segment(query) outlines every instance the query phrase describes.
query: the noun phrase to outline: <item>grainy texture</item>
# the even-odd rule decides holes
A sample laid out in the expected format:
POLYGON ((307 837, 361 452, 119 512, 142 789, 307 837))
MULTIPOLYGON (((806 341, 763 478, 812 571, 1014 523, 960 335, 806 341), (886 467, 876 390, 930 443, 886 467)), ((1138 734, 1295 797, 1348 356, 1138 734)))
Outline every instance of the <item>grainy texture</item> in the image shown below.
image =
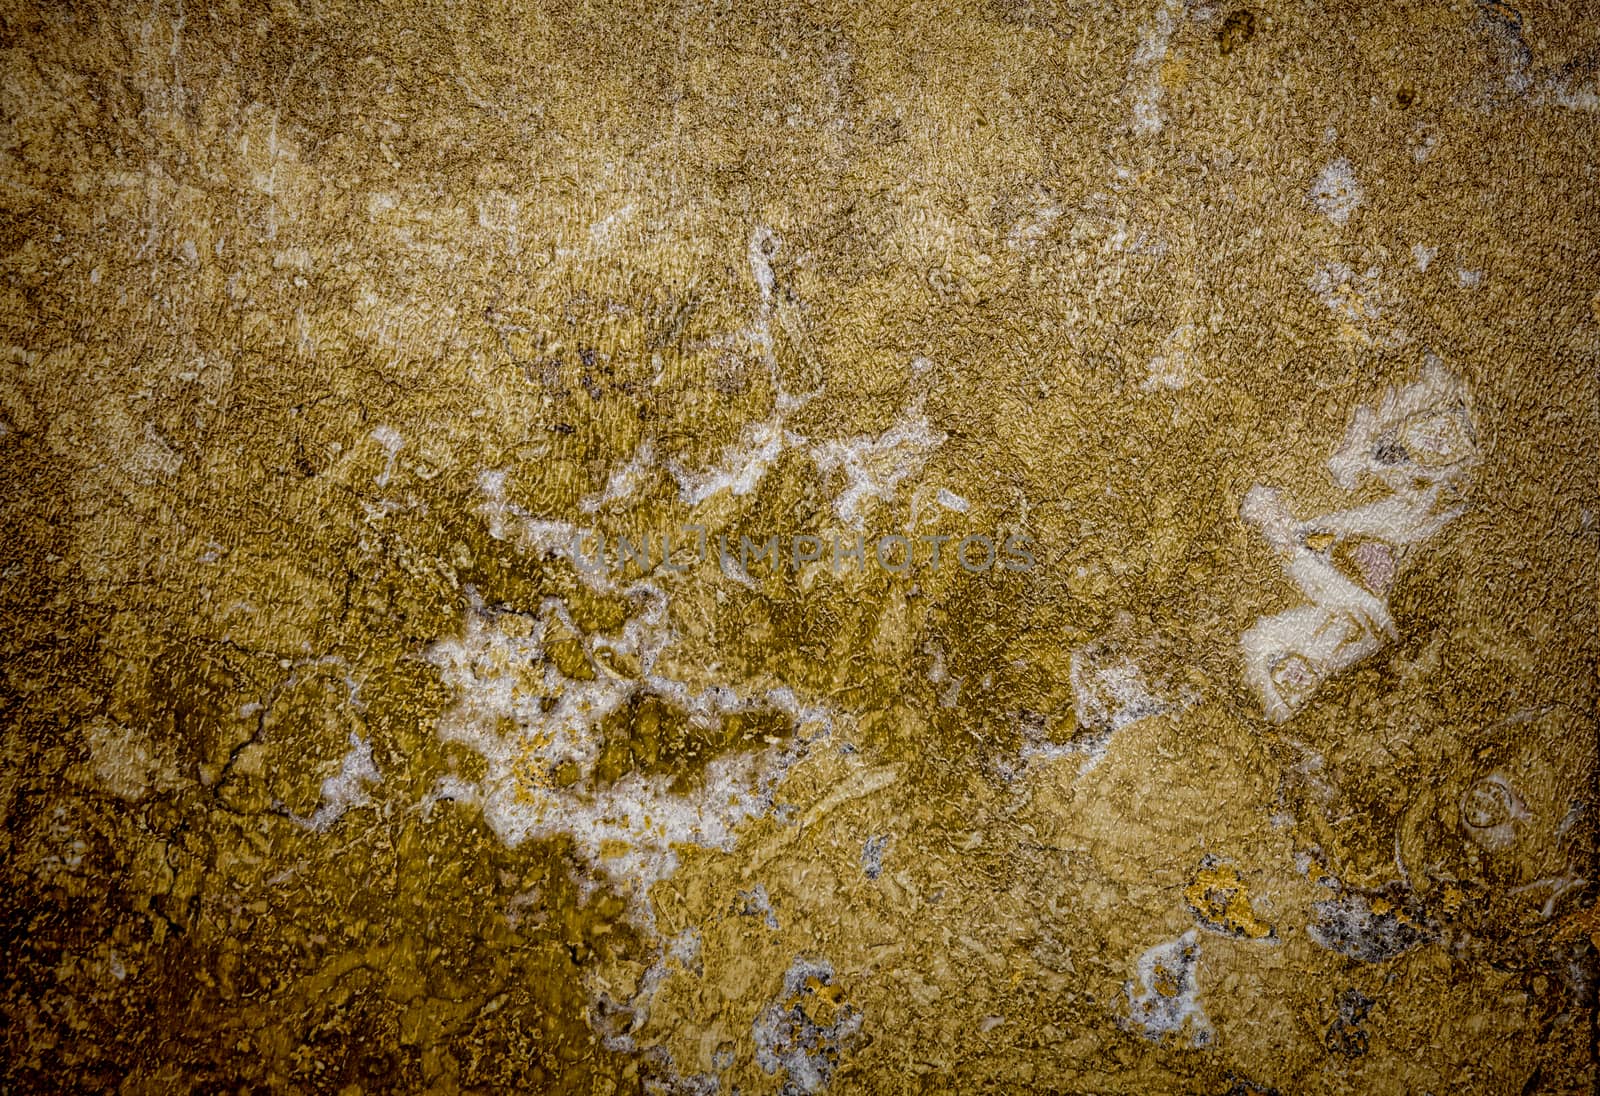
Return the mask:
POLYGON ((1600 18, 1573 4, 701 4, 6 5, 2 27, 0 467, 3 471, 0 1087, 15 1090, 571 1093, 1581 1093, 1597 1085, 1596 620, 1600 327, 1600 18))

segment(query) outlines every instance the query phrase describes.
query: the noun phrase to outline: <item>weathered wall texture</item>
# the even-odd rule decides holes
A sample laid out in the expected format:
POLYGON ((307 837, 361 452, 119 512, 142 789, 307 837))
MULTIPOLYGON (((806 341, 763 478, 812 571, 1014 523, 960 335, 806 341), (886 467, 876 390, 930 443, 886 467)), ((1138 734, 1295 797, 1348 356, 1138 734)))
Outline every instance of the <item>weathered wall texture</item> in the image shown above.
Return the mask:
POLYGON ((1596 1084, 1596 381, 1600 347, 1600 15, 1545 3, 761 4, 186 3, 6 6, 0 135, 3 535, 0 833, 6 1091, 913 1093, 1574 1093, 1596 1084), (602 571, 586 555, 599 537, 650 538, 651 558, 602 571), (950 555, 977 534, 1025 550, 969 570, 950 555), (716 546, 778 535, 782 556, 719 564, 716 546), (877 566, 872 544, 896 534, 915 549, 909 571, 877 566), (794 535, 818 537, 822 559, 794 564, 794 535), (865 535, 865 565, 831 557, 865 535))

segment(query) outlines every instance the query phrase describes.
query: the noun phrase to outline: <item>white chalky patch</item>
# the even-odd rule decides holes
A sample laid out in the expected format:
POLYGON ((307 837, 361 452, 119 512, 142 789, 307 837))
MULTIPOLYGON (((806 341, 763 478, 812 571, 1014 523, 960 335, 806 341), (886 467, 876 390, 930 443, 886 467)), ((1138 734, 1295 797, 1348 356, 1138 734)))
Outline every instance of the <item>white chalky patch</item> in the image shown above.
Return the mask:
POLYGON ((1347 337, 1360 342, 1394 348, 1403 345, 1408 341, 1406 334, 1384 321, 1385 301, 1393 299, 1381 282, 1381 269, 1374 265, 1359 273, 1342 263, 1334 262, 1321 265, 1309 280, 1308 287, 1342 324, 1341 332, 1347 337))
POLYGON ((1165 119, 1160 107, 1165 92, 1160 79, 1160 65, 1166 58, 1179 6, 1174 0, 1167 0, 1155 13, 1152 21, 1141 28, 1140 42, 1129 65, 1129 79, 1139 83, 1133 103, 1133 131, 1140 135, 1152 135, 1162 130, 1165 119))
POLYGON ((520 253, 519 228, 519 203, 514 197, 501 191, 496 190, 489 193, 477 203, 477 219, 479 227, 496 234, 504 234, 507 253, 514 256, 520 253))
POLYGON ((1310 198, 1314 206, 1335 224, 1341 226, 1345 225, 1353 212, 1362 202, 1363 192, 1349 160, 1341 157, 1325 165, 1311 186, 1310 198))
POLYGON ((757 1015, 751 1028, 756 1062, 767 1075, 784 1072, 783 1092, 812 1095, 825 1091, 835 1072, 842 1054, 851 1048, 859 1036, 865 1016, 849 1003, 839 1007, 815 1004, 818 987, 833 985, 834 971, 828 960, 797 957, 786 972, 780 997, 757 1015))
POLYGON ((759 226, 752 231, 747 246, 747 256, 752 273, 760 290, 763 303, 772 300, 776 282, 771 263, 771 257, 781 245, 781 239, 769 227, 759 226))
POLYGON ((879 435, 809 443, 807 438, 785 429, 782 411, 759 423, 745 425, 738 441, 726 448, 717 464, 700 471, 689 471, 675 461, 666 461, 666 468, 677 482, 682 501, 695 507, 725 490, 737 498, 752 494, 786 450, 797 449, 807 453, 821 473, 843 472, 846 481, 834 505, 838 518, 852 529, 861 529, 867 507, 872 501, 893 502, 899 483, 921 471, 929 454, 945 440, 945 435, 932 430, 925 416, 915 408, 906 410, 892 426, 879 435))
POLYGON ((1184 709, 1199 699, 1193 690, 1167 682, 1156 684, 1127 651, 1131 648, 1145 650, 1146 655, 1161 648, 1155 641, 1135 642, 1125 637, 1129 625, 1121 623, 1109 633, 1076 648, 1071 654, 1069 674, 1074 696, 1074 712, 1077 728, 1073 742, 1062 744, 1025 739, 1023 760, 1054 760, 1073 754, 1085 756, 1080 772, 1089 772, 1103 759, 1116 732, 1145 719, 1184 709))
POLYGON ((1556 90, 1555 101, 1558 105, 1566 109, 1592 112, 1600 110, 1600 96, 1594 87, 1579 86, 1574 88, 1569 83, 1565 83, 1556 90))
POLYGON ((840 521, 852 529, 862 529, 867 506, 872 501, 893 502, 898 485, 904 480, 920 472, 929 454, 945 440, 945 435, 931 430, 927 420, 916 408, 903 413, 893 426, 878 436, 860 436, 847 440, 822 442, 812 447, 812 457, 821 473, 842 471, 846 478, 846 485, 835 500, 835 512, 840 521))
MULTIPOLYGON (((1060 743, 1052 740, 1047 736, 1045 725, 1023 721, 1021 727, 1022 741, 1019 751, 1019 757, 1024 767, 1036 763, 1049 764, 1086 753, 1091 756, 1080 766, 1080 774, 1093 768, 1104 756, 1108 739, 1097 736, 1091 744, 1085 745, 1075 742, 1060 743)), ((1006 764, 1003 770, 1009 778, 1019 775, 1022 770, 1006 764)))
POLYGON ((741 905, 740 914, 753 917, 760 916, 764 925, 770 930, 777 931, 780 927, 768 890, 764 884, 758 883, 750 890, 738 892, 741 905))
POLYGON ((672 460, 666 466, 678 484, 683 502, 694 507, 726 489, 737 498, 750 494, 757 488, 767 472, 789 446, 803 444, 805 439, 784 429, 782 413, 758 423, 748 424, 742 429, 739 441, 727 447, 718 463, 710 468, 699 472, 688 471, 672 460))
POLYGON ((1170 705, 1154 696, 1150 691, 1140 668, 1129 658, 1096 663, 1085 657, 1084 648, 1073 652, 1071 660, 1071 676, 1078 724, 1083 727, 1103 727, 1115 731, 1169 709, 1170 705))
POLYGON ((648 481, 654 471, 655 464, 654 447, 650 441, 645 441, 626 464, 612 471, 604 488, 600 493, 586 497, 580 503, 580 509, 586 513, 593 513, 615 503, 626 501, 634 497, 648 481))
POLYGON ((1419 272, 1425 272, 1437 254, 1438 247, 1428 247, 1420 243, 1412 245, 1411 252, 1416 266, 1419 272))
POLYGON ((480 475, 478 485, 484 500, 476 511, 487 521, 489 535, 495 539, 509 541, 530 554, 560 558, 571 563, 584 583, 598 592, 610 592, 616 587, 606 573, 597 533, 591 529, 560 520, 537 518, 508 499, 506 492, 507 473, 503 470, 487 470, 480 475))
POLYGON ((628 204, 589 226, 590 242, 598 249, 606 249, 614 243, 619 235, 621 227, 633 216, 635 208, 632 204, 628 204))
POLYGON ((1343 318, 1355 324, 1376 320, 1381 316, 1381 309, 1376 299, 1376 289, 1380 271, 1377 267, 1369 268, 1364 274, 1358 274, 1345 264, 1335 262, 1321 266, 1310 280, 1309 287, 1328 308, 1343 318))
POLYGON ((1017 221, 1008 232, 1006 238, 1006 246, 1012 250, 1026 250, 1033 247, 1048 234, 1055 222, 1060 218, 1062 211, 1060 207, 1052 203, 1041 203, 1035 209, 1030 217, 1017 221))
POLYGON ((142 433, 142 439, 125 454, 125 466, 135 480, 146 483, 154 482, 175 475, 183 463, 183 455, 151 424, 145 424, 142 433))
POLYGON ((366 806, 370 801, 369 787, 381 783, 381 775, 374 762, 370 743, 352 731, 349 739, 350 748, 342 760, 340 769, 322 782, 318 809, 308 818, 293 818, 297 823, 308 829, 320 831, 325 830, 350 810, 366 806))
POLYGON ((1364 407, 1357 411, 1340 449, 1327 462, 1335 483, 1349 491, 1372 479, 1392 492, 1376 501, 1303 521, 1295 519, 1272 488, 1257 483, 1248 494, 1240 511, 1282 555, 1284 571, 1312 602, 1260 620, 1241 637, 1247 677, 1262 698, 1268 719, 1281 723, 1302 707, 1325 680, 1372 655, 1396 634, 1387 599, 1405 549, 1429 539, 1466 509, 1462 495, 1479 452, 1465 387, 1435 359, 1429 362, 1421 380, 1403 389, 1389 389, 1376 410, 1364 407))
POLYGON ((1184 1038, 1195 1047, 1210 1045, 1214 1039, 1212 1027, 1200 1000, 1196 971, 1201 953, 1198 930, 1192 928, 1177 939, 1156 945, 1142 954, 1136 962, 1135 979, 1124 984, 1129 1010, 1128 1023, 1148 1039, 1160 1040, 1168 1036, 1184 1038))
MULTIPOLYGON (((862 528, 865 507, 872 501, 892 501, 899 483, 921 470, 929 453, 946 439, 931 429, 919 406, 907 409, 883 435, 813 442, 786 427, 787 417, 819 393, 796 396, 782 388, 773 346, 772 325, 778 285, 771 261, 783 242, 769 227, 757 226, 749 237, 746 254, 752 277, 760 291, 760 303, 750 327, 739 334, 759 351, 769 371, 776 393, 773 412, 761 422, 747 423, 711 466, 696 471, 671 458, 660 463, 676 482, 682 502, 694 508, 725 491, 737 499, 754 493, 772 468, 790 449, 805 452, 823 473, 843 471, 846 482, 834 508, 842 521, 856 529, 862 528)), ((563 522, 535 520, 505 500, 503 471, 487 472, 479 482, 488 498, 483 511, 491 520, 491 534, 502 540, 514 533, 528 547, 574 559, 571 547, 573 536, 590 531, 563 522)), ((579 507, 588 514, 636 497, 657 467, 653 445, 646 440, 625 465, 612 472, 603 491, 582 500, 579 507)), ((924 368, 925 358, 913 360, 913 369, 924 368)), ((600 590, 601 580, 590 576, 590 585, 600 590)))
POLYGON ((128 800, 138 800, 153 789, 164 791, 173 789, 182 782, 176 753, 170 746, 159 743, 141 729, 127 727, 102 716, 84 724, 85 737, 90 750, 91 765, 96 778, 115 795, 128 800))
POLYGON ((1149 362, 1148 375, 1140 387, 1145 392, 1182 389, 1187 386, 1192 376, 1197 374, 1198 359, 1194 352, 1198 335, 1195 324, 1185 323, 1174 329, 1163 342, 1161 350, 1149 362))
POLYGON ((398 453, 403 445, 403 438, 392 426, 380 425, 371 432, 371 437, 384 449, 386 456, 384 468, 373 480, 378 487, 386 487, 391 477, 398 453))
MULTIPOLYGON (((635 1035, 649 1020, 655 996, 670 976, 678 970, 689 968, 698 957, 702 943, 699 931, 691 927, 658 944, 655 958, 639 979, 635 991, 623 1001, 619 1001, 604 989, 591 986, 592 1006, 590 1021, 608 1050, 625 1053, 637 1050, 635 1035)), ((592 967, 585 970, 592 982, 592 967)))
POLYGON ((1346 892, 1329 899, 1312 903, 1313 920, 1306 928, 1307 937, 1318 946, 1362 962, 1374 963, 1387 961, 1422 943, 1427 936, 1387 897, 1381 905, 1375 905, 1371 896, 1357 892, 1346 892))
POLYGON ((698 472, 685 469, 676 461, 667 461, 666 466, 678 484, 683 501, 694 507, 726 489, 736 497, 751 494, 787 448, 805 445, 805 438, 785 429, 785 418, 817 393, 798 397, 786 391, 781 384, 771 329, 775 302, 776 279, 771 260, 781 247, 782 240, 767 226, 756 226, 747 242, 747 261, 761 298, 754 321, 742 335, 757 348, 769 373, 776 392, 774 413, 762 422, 745 424, 738 441, 726 447, 717 465, 698 472))
POLYGON ((789 688, 774 688, 752 695, 718 684, 700 690, 656 672, 658 659, 673 639, 663 592, 642 582, 624 592, 639 604, 618 635, 586 637, 575 627, 561 599, 549 599, 532 615, 493 610, 472 591, 463 637, 437 642, 426 654, 457 701, 437 726, 441 739, 462 743, 485 758, 488 772, 476 784, 452 779, 435 796, 477 802, 490 828, 510 847, 532 838, 568 836, 595 878, 604 876, 629 903, 630 914, 639 925, 653 925, 648 888, 675 871, 680 844, 731 850, 740 823, 768 812, 774 789, 811 740, 832 732, 832 712, 801 702, 789 688), (787 745, 721 755, 708 763, 698 792, 675 792, 673 776, 630 773, 605 786, 595 778, 604 719, 635 696, 657 696, 681 708, 692 722, 714 727, 727 714, 755 709, 783 712, 796 731, 787 745), (555 623, 580 640, 593 680, 570 678, 545 657, 546 634, 555 623), (551 778, 556 769, 570 763, 577 777, 561 787, 551 778))
POLYGON ((946 709, 953 709, 957 705, 964 678, 953 676, 947 671, 943 649, 936 644, 930 646, 931 658, 928 676, 930 683, 940 688, 939 699, 940 706, 946 709))

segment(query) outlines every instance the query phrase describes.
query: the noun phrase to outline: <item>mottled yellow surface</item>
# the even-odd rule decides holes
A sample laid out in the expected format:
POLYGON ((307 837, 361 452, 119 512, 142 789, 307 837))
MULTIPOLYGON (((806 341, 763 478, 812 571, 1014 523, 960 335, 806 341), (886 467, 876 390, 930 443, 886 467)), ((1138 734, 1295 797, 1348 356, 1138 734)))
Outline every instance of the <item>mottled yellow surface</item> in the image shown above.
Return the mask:
POLYGON ((4 247, 0 405, 2 1087, 10 1090, 683 1093, 1578 1093, 1596 1085, 1596 613, 1600 342, 1600 18, 1573 4, 596 4, 5 5, 0 130, 4 247), (870 544, 882 535, 1027 538, 1035 566, 877 568, 870 544), (868 537, 866 568, 717 563, 715 538, 868 537), (684 536, 708 535, 711 559, 588 574, 569 534, 684 536))

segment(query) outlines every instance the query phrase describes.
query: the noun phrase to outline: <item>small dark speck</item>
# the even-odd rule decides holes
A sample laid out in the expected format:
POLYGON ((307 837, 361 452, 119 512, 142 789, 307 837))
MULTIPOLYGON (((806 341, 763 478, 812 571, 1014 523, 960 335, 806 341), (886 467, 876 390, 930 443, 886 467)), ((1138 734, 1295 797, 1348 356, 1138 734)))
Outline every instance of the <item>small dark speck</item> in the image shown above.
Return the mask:
POLYGON ((1411 87, 1400 87, 1396 93, 1396 102, 1399 107, 1403 109, 1409 108, 1415 102, 1416 96, 1416 92, 1411 87))

